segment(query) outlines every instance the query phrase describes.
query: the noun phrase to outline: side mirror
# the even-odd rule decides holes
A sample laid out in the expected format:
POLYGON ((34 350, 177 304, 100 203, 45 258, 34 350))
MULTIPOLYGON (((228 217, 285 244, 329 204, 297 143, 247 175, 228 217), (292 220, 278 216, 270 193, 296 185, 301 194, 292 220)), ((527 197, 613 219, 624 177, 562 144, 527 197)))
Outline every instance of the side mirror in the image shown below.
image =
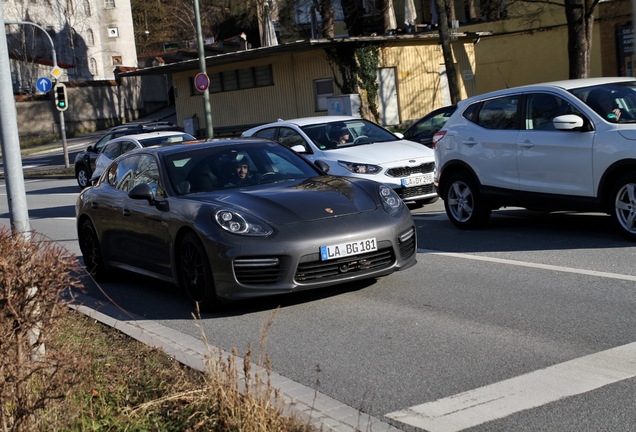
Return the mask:
POLYGON ((292 146, 290 149, 297 153, 306 153, 306 149, 303 145, 299 144, 292 146))
POLYGON ((155 199, 154 194, 152 190, 148 184, 144 183, 136 185, 132 190, 129 191, 128 195, 131 199, 140 200, 147 200, 151 206, 155 203, 155 199))
POLYGON ((584 120, 580 116, 571 114, 564 115, 558 116, 553 119, 553 123, 555 127, 555 129, 560 130, 573 130, 578 128, 582 128, 584 124, 584 120))
POLYGON ((403 134, 399 132, 394 132, 394 135, 398 137, 400 139, 404 139, 404 134, 403 134))
POLYGON ((94 150, 93 151, 93 146, 91 145, 89 145, 86 149, 87 152, 93 152, 94 150))
POLYGON ((330 167, 327 163, 322 160, 317 160, 316 162, 315 160, 315 165, 321 170, 326 173, 328 173, 330 169, 330 167))

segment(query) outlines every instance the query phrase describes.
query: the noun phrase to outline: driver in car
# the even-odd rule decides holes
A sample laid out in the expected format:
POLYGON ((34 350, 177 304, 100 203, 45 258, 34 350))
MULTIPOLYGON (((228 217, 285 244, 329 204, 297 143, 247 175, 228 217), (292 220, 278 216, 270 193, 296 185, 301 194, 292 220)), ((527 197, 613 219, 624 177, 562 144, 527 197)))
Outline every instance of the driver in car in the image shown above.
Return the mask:
POLYGON ((247 162, 243 160, 239 160, 241 161, 236 161, 234 167, 232 171, 232 176, 229 182, 225 185, 226 187, 233 186, 237 186, 250 185, 255 183, 254 175, 249 172, 249 166, 247 162))

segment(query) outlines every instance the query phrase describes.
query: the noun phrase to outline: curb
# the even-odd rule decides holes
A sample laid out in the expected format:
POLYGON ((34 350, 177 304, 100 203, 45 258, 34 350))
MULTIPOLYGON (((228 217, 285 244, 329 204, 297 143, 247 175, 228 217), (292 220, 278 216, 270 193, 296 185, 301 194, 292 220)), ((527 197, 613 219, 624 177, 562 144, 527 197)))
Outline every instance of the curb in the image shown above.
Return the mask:
MULTIPOLYGON (((207 345, 201 340, 118 308, 111 304, 102 302, 83 294, 73 293, 70 307, 147 345, 160 349, 181 363, 199 371, 204 371, 206 356, 221 353, 225 359, 233 355, 216 347, 207 345)), ((312 388, 286 378, 271 371, 270 376, 271 386, 279 390, 284 407, 284 414, 293 415, 324 432, 357 432, 361 431, 378 432, 402 432, 393 426, 323 394, 312 388)), ((234 357, 235 362, 242 365, 243 357, 234 357)), ((244 374, 239 370, 239 378, 244 384, 244 374)), ((253 371, 260 367, 251 363, 253 371)))

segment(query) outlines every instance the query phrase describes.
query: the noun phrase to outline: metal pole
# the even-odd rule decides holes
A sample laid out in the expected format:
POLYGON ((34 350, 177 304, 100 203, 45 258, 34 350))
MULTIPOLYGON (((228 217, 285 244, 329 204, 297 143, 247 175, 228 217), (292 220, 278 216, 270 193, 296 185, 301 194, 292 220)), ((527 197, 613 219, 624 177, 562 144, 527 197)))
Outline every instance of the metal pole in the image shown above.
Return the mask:
POLYGON ((29 221, 20 148, 17 120, 10 69, 9 55, 6 34, 4 30, 4 18, 2 0, 0 0, 0 21, 2 25, 2 31, 0 31, 0 100, 6 101, 0 105, 0 114, 1 144, 7 191, 7 196, 11 227, 15 233, 24 233, 30 236, 31 227, 29 221))
POLYGON ((69 158, 68 151, 66 133, 65 122, 64 111, 59 111, 60 115, 60 130, 62 138, 63 144, 63 152, 64 156, 65 168, 70 168, 69 158))
MULTIPOLYGON (((194 9, 196 25, 197 41, 199 61, 200 72, 207 73, 207 69, 205 57, 204 44, 202 33, 200 13, 199 4, 199 0, 193 0, 194 9)), ((203 93, 204 106, 206 123, 207 138, 214 138, 213 130, 209 89, 206 89, 203 93)))

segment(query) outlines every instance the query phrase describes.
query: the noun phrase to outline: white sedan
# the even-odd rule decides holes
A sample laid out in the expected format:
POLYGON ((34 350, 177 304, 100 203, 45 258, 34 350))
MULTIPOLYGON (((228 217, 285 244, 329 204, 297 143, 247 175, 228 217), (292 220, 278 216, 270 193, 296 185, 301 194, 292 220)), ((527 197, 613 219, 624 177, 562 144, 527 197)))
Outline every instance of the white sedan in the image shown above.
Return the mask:
POLYGON ((245 131, 241 136, 250 137, 258 137, 273 140, 295 151, 313 163, 328 171, 332 175, 349 176, 373 180, 387 185, 394 189, 403 200, 424 203, 435 202, 438 197, 433 184, 434 160, 434 152, 425 146, 403 139, 374 123, 360 118, 343 116, 320 116, 283 121, 262 125, 245 131))

